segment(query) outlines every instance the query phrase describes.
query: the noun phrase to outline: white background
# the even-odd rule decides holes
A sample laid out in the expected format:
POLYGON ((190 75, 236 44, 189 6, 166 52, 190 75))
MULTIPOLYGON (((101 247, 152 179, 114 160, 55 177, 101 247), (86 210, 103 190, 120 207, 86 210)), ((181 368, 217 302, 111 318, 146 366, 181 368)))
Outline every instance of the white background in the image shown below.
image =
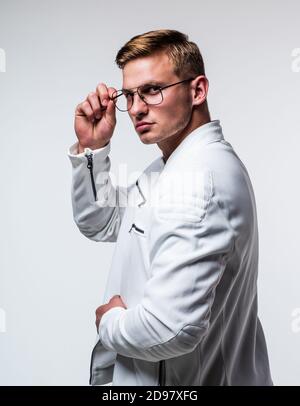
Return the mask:
MULTIPOLYGON (((300 60, 295 57, 300 47, 299 0, 228 1, 134 0, 123 1, 0 0, 0 46, 6 54, 6 72, 0 72, 0 250, 0 316, 5 313, 7 325, 0 326, 0 385, 88 385, 90 353, 95 340, 94 311, 100 305, 114 245, 89 241, 79 233, 73 221, 70 196, 71 168, 66 151, 76 140, 73 128, 74 107, 101 81, 118 88, 122 85, 121 72, 113 62, 120 47, 133 36, 153 29, 170 28, 187 33, 190 39, 198 44, 205 60, 207 75, 210 81, 209 103, 212 119, 220 119, 225 135, 247 167, 256 193, 260 233, 259 314, 265 331, 274 383, 278 385, 300 385, 300 307, 299 238, 300 114, 300 60)), ((142 145, 126 114, 119 113, 116 133, 112 141, 112 169, 117 177, 119 164, 128 164, 128 172, 141 170, 159 155, 158 147, 142 145)))

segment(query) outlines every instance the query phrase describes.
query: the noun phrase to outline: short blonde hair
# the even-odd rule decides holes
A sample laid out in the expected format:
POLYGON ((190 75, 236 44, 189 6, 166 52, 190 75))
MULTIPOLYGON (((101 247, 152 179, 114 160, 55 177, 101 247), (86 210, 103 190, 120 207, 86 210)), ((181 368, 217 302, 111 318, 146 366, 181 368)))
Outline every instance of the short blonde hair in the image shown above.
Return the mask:
POLYGON ((203 59, 198 46, 193 42, 189 41, 187 35, 175 30, 157 30, 153 31, 150 31, 132 38, 118 51, 116 58, 116 63, 122 70, 128 62, 141 57, 149 56, 156 53, 164 51, 168 56, 174 67, 174 72, 178 77, 182 77, 185 75, 205 75, 205 71, 203 59))

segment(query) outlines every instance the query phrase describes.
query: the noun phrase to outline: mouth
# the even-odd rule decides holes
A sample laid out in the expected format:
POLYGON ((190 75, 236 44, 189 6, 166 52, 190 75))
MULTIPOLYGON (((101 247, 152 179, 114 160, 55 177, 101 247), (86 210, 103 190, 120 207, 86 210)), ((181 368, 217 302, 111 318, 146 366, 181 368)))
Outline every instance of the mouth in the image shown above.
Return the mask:
POLYGON ((141 132, 145 130, 151 128, 149 127, 155 123, 141 122, 139 123, 135 126, 135 127, 138 132, 141 132))

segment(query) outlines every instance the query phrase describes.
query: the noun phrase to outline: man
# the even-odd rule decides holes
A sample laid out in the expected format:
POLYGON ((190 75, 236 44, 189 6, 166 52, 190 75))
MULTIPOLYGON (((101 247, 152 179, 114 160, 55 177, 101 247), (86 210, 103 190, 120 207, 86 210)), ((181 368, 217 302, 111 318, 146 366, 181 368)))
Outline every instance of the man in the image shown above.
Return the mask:
POLYGON ((258 235, 254 194, 247 171, 229 143, 225 141, 219 121, 211 121, 207 103, 208 81, 205 74, 203 61, 198 47, 183 34, 172 30, 158 30, 136 36, 124 45, 118 53, 116 60, 123 73, 123 89, 119 91, 102 83, 77 107, 75 115, 75 131, 79 141, 70 148, 69 155, 73 169, 72 198, 75 223, 83 234, 92 240, 116 242, 115 250, 103 304, 96 310, 96 323, 99 336, 92 355, 90 384, 104 384, 112 381, 114 385, 272 385, 266 345, 261 325, 257 316, 258 235), (116 125, 116 109, 127 111, 143 144, 157 144, 163 154, 144 170, 136 183, 126 188, 114 187, 109 176, 110 162, 110 141, 116 125))

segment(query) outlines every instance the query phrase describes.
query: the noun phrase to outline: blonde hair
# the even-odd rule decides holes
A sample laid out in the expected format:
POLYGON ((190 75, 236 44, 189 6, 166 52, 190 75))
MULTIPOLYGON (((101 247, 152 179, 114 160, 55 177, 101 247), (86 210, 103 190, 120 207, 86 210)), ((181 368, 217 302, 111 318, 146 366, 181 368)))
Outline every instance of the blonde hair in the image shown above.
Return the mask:
POLYGON ((199 48, 195 43, 188 40, 188 36, 176 30, 157 30, 153 31, 150 31, 132 38, 118 51, 116 58, 116 63, 122 70, 128 62, 141 57, 149 56, 156 53, 164 51, 168 56, 173 65, 174 72, 178 77, 182 77, 185 75, 205 75, 204 63, 199 48))

